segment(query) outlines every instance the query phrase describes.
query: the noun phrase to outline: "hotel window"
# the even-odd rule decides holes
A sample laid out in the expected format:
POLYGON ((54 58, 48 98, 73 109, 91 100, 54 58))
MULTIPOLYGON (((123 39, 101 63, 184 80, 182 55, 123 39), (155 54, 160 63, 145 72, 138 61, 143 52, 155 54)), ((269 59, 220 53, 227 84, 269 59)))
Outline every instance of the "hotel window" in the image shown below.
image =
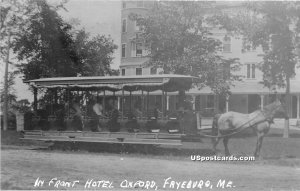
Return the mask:
POLYGON ((127 23, 126 19, 122 19, 122 31, 123 33, 126 32, 127 29, 127 25, 126 27, 127 23))
POLYGON ((126 2, 122 2, 122 8, 125 9, 126 7, 126 2))
POLYGON ((142 57, 143 50, 142 43, 136 43, 136 57, 142 57))
POLYGON ((153 67, 150 69, 150 74, 153 75, 157 74, 157 68, 153 67))
POLYGON ((126 44, 122 44, 122 58, 125 58, 126 56, 126 44))
POLYGON ((144 1, 137 1, 137 7, 144 7, 144 1))
POLYGON ((250 79, 255 79, 255 68, 256 68, 255 64, 247 64, 247 78, 250 79))
POLYGON ((125 69, 122 69, 121 71, 121 75, 124 76, 125 76, 125 69))
POLYGON ((231 52, 231 38, 230 37, 226 35, 223 40, 223 52, 231 52))
POLYGON ((136 68, 136 75, 142 75, 142 68, 136 68))

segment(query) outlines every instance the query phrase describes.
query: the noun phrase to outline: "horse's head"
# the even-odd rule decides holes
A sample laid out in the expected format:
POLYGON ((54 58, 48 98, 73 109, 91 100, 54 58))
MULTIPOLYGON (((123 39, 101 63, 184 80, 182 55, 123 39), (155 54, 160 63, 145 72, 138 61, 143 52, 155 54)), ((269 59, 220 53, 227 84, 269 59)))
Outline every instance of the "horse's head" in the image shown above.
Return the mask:
POLYGON ((279 114, 283 114, 286 119, 288 117, 286 108, 286 104, 281 101, 278 99, 277 98, 275 102, 274 100, 274 102, 270 104, 265 106, 263 110, 266 116, 269 118, 273 119, 274 115, 279 114))

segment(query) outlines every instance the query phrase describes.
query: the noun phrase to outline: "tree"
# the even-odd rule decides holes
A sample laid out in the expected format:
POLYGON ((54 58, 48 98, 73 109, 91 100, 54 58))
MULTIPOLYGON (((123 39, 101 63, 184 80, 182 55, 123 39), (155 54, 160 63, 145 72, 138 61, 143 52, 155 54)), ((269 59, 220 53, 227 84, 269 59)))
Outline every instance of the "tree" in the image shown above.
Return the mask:
POLYGON ((4 105, 3 109, 4 117, 3 115, 4 121, 4 130, 7 130, 7 118, 8 108, 9 92, 8 94, 9 88, 9 71, 8 71, 10 60, 10 54, 11 48, 16 40, 22 32, 22 28, 25 27, 29 17, 28 16, 33 10, 31 4, 27 4, 26 1, 1 0, 0 11, 0 37, 1 35, 0 42, 0 59, 5 63, 4 80, 4 88, 3 93, 4 105))
POLYGON ((138 25, 143 29, 141 33, 135 40, 144 43, 149 52, 148 57, 149 57, 148 66, 163 68, 164 73, 172 73, 196 76, 202 78, 202 86, 209 86, 217 94, 228 94, 233 81, 240 77, 229 73, 231 71, 239 69, 237 59, 225 59, 220 54, 220 49, 222 45, 221 41, 213 38, 208 25, 207 10, 212 8, 211 2, 179 1, 171 2, 161 2, 153 6, 148 15, 142 16, 134 14, 130 15, 131 20, 136 20, 138 25))
MULTIPOLYGON (((287 113, 290 109, 290 80, 295 74, 295 66, 299 60, 299 55, 296 54, 296 49, 299 48, 300 30, 300 2, 271 2, 254 2, 248 3, 244 6, 248 9, 233 18, 228 15, 219 15, 220 20, 219 21, 223 23, 228 23, 225 26, 227 30, 231 30, 240 33, 248 39, 255 47, 260 46, 262 47, 264 53, 261 68, 263 72, 263 84, 270 88, 278 87, 281 88, 286 88, 285 99, 287 113)), ((287 115, 285 122, 284 137, 288 137, 289 133, 289 120, 287 115)))
POLYGON ((110 65, 113 59, 112 54, 117 47, 113 42, 111 38, 99 35, 90 39, 89 34, 82 30, 74 33, 72 26, 63 20, 60 15, 56 11, 64 6, 55 7, 51 6, 44 0, 37 0, 33 2, 37 5, 39 11, 32 15, 28 26, 24 31, 23 35, 17 40, 14 50, 18 55, 18 59, 26 62, 20 65, 21 70, 24 74, 25 80, 36 79, 46 77, 71 76, 108 75, 115 74, 115 71, 111 70, 110 65))
MULTIPOLYGON (((7 86, 7 91, 8 95, 12 95, 8 97, 12 97, 11 98, 13 97, 16 98, 14 86, 13 88, 14 84, 15 86, 15 82, 14 80, 16 76, 18 73, 18 71, 12 71, 14 72, 10 72, 8 73, 7 86)), ((1 102, 4 102, 5 98, 4 100, 5 89, 4 82, 1 81, 1 86, 0 90, 1 94, 1 102)), ((10 100, 9 98, 8 100, 10 100)))
POLYGON ((44 77, 67 76, 76 76, 79 71, 79 60, 73 47, 73 41, 71 31, 72 26, 62 20, 63 19, 58 15, 57 10, 61 7, 55 7, 51 6, 44 0, 36 0, 34 2, 38 11, 31 15, 29 24, 24 30, 22 35, 16 42, 14 49, 18 56, 18 60, 26 62, 20 65, 20 69, 24 75, 25 80, 35 79, 44 77))
POLYGON ((74 44, 76 53, 79 57, 79 62, 82 63, 80 73, 83 76, 96 76, 113 75, 117 74, 115 70, 112 70, 110 66, 112 62, 113 58, 113 54, 117 47, 114 43, 110 36, 106 37, 103 35, 98 35, 94 37, 90 38, 90 35, 82 29, 76 35, 74 44))
MULTIPOLYGON (((56 6, 49 5, 46 0, 32 0, 31 3, 35 5, 36 11, 30 15, 28 25, 24 27, 22 35, 16 41, 14 48, 16 54, 19 61, 24 61, 19 66, 20 70, 24 76, 24 80, 28 80, 49 77, 58 77, 98 75, 112 75, 117 73, 109 67, 113 58, 112 53, 117 47, 113 42, 110 37, 101 36, 97 36, 90 39, 88 34, 82 30, 77 33, 73 29, 72 25, 64 21, 57 12, 60 9, 64 8, 63 3, 56 6)), ((34 98, 36 104, 37 102, 37 89, 33 87, 34 98)), ((51 92, 57 95, 59 94, 58 90, 42 92, 47 95, 51 92)), ((36 110, 37 106, 35 103, 34 108, 36 110)), ((50 97, 46 95, 45 98, 50 97)))

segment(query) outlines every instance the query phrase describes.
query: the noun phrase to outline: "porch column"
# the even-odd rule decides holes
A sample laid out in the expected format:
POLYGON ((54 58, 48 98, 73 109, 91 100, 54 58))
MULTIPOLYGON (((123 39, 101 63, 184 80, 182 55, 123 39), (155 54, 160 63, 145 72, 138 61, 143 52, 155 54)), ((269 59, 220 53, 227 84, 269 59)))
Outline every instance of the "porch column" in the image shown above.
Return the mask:
POLYGON ((147 100, 146 107, 146 116, 148 119, 149 115, 149 91, 147 91, 147 98, 146 102, 147 100))
POLYGON ((300 107, 299 109, 300 105, 300 94, 298 94, 297 97, 297 117, 296 126, 300 127, 300 116, 299 111, 300 113, 300 107))
POLYGON ((38 92, 36 87, 33 88, 34 92, 34 105, 33 103, 34 107, 34 113, 37 114, 37 94, 38 92))
POLYGON ((117 106, 118 110, 120 110, 120 97, 118 95, 117 100, 118 105, 117 106))
POLYGON ((264 95, 260 95, 261 101, 261 105, 260 106, 262 111, 264 108, 264 95))
POLYGON ((164 101, 164 90, 162 90, 162 100, 161 101, 162 105, 162 109, 161 107, 162 111, 162 118, 160 119, 164 120, 164 104, 165 106, 164 101))
POLYGON ((300 109, 300 94, 298 94, 297 97, 297 118, 299 121, 300 117, 300 113, 299 115, 300 109))
POLYGON ((102 103, 104 114, 106 110, 105 103, 105 99, 106 95, 105 94, 105 89, 103 92, 103 98, 102 103))
POLYGON ((226 112, 230 111, 229 110, 229 95, 227 95, 226 98, 226 112))
POLYGON ((68 89, 66 90, 67 96, 68 110, 68 119, 70 116, 70 93, 71 95, 70 89, 68 89))
POLYGON ((120 112, 122 112, 122 116, 121 117, 123 121, 124 119, 124 89, 122 89, 122 94, 121 101, 122 109, 121 107, 122 111, 120 112))
POLYGON ((130 90, 130 96, 129 94, 130 98, 129 101, 130 109, 129 107, 130 114, 132 111, 132 92, 130 90))
POLYGON ((196 96, 194 95, 192 95, 193 103, 193 109, 195 112, 196 108, 196 96))
POLYGON ((144 104, 145 106, 144 101, 144 92, 142 89, 141 102, 141 110, 142 114, 141 118, 143 119, 144 115, 144 106, 145 108, 144 104))
POLYGON ((169 109, 169 102, 170 96, 168 94, 166 97, 167 101, 166 99, 166 108, 168 112, 169 109))

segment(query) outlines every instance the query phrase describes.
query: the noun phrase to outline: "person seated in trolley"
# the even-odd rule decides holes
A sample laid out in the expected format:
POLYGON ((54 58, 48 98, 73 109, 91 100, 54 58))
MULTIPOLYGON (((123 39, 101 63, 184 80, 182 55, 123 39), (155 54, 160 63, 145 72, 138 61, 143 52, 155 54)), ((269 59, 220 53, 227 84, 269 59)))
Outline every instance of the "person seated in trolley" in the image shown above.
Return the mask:
POLYGON ((82 131, 83 127, 83 116, 82 111, 80 107, 80 102, 78 98, 74 98, 72 101, 71 105, 70 103, 69 111, 70 117, 73 119, 72 122, 73 129, 78 131, 82 131))
POLYGON ((133 113, 130 114, 135 116, 135 118, 141 119, 143 115, 143 112, 140 110, 139 105, 140 105, 137 101, 134 105, 134 108, 133 113))
POLYGON ((101 103, 100 105, 100 100, 94 97, 92 97, 89 103, 88 110, 89 120, 88 124, 89 128, 93 131, 101 131, 101 119, 105 118, 105 116, 103 114, 103 108, 101 103))
POLYGON ((128 132, 132 132, 136 133, 140 131, 140 126, 135 115, 131 112, 132 113, 129 113, 127 122, 125 123, 125 127, 128 132))
POLYGON ((151 117, 153 117, 157 120, 162 114, 162 113, 159 109, 159 103, 156 103, 153 111, 153 116, 151 117))
POLYGON ((108 115, 109 119, 107 123, 108 130, 111 132, 116 132, 120 131, 120 123, 118 122, 119 112, 116 105, 116 100, 115 102, 114 98, 113 98, 108 101, 108 115))
POLYGON ((105 118, 104 113, 104 112, 102 104, 101 104, 99 99, 97 99, 92 107, 93 110, 96 115, 100 118, 105 118))

